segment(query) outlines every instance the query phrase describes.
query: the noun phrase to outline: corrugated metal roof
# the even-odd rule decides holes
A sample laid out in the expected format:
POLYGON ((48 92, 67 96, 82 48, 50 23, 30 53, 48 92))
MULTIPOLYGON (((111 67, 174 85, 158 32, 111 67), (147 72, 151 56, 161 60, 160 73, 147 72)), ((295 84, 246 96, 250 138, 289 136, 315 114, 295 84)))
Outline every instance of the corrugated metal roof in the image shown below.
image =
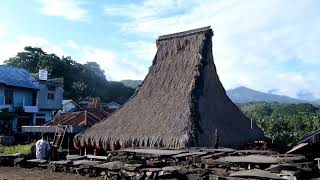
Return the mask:
POLYGON ((64 125, 76 126, 80 126, 85 125, 90 127, 91 126, 101 121, 106 118, 111 114, 101 109, 87 109, 87 111, 70 112, 62 113, 61 112, 60 120, 55 121, 53 124, 57 124, 58 122, 59 121, 59 124, 64 125))
POLYGON ((34 89, 38 89, 38 83, 33 76, 29 74, 26 70, 18 68, 1 65, 0 66, 0 83, 10 86, 21 87, 34 89))
POLYGON ((46 125, 38 126, 22 126, 22 131, 25 132, 35 132, 50 133, 54 133, 58 124, 68 126, 67 134, 68 133, 77 133, 83 130, 87 127, 89 127, 109 117, 110 115, 111 114, 101 109, 88 109, 85 111, 71 112, 61 113, 59 117, 55 120, 45 124, 46 125))

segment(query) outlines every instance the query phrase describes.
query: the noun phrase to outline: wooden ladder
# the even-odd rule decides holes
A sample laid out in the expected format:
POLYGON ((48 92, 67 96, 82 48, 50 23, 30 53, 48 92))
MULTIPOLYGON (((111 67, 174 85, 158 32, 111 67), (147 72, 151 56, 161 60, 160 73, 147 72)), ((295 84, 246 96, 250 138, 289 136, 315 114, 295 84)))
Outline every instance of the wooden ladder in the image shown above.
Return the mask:
POLYGON ((59 123, 56 127, 55 133, 53 141, 53 145, 52 145, 53 147, 59 149, 63 149, 61 148, 65 135, 65 134, 68 128, 66 125, 59 125, 59 123))

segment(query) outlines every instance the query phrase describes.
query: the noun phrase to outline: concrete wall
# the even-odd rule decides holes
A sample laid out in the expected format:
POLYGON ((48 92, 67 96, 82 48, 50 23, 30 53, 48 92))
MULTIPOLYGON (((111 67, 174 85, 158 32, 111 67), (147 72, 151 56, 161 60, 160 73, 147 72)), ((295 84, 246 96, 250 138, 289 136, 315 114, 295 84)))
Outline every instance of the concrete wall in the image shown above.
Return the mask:
POLYGON ((51 121, 52 119, 52 111, 50 110, 42 110, 37 113, 35 113, 35 117, 33 123, 35 126, 36 124, 36 119, 39 118, 44 118, 45 120, 45 122, 51 121))
POLYGON ((24 100, 24 105, 27 106, 33 106, 31 105, 35 106, 37 104, 32 104, 33 95, 33 91, 32 90, 24 89, 14 89, 13 95, 14 107, 23 107, 23 102, 24 100))
POLYGON ((48 84, 44 81, 45 82, 39 82, 39 87, 40 89, 38 95, 38 100, 39 98, 38 105, 39 109, 48 109, 57 110, 62 109, 63 91, 63 87, 62 85, 58 85, 48 84), (55 86, 54 97, 54 99, 48 99, 48 86, 51 86, 49 85, 55 86))
POLYGON ((37 90, 21 88, 12 88, 13 90, 13 104, 11 105, 6 105, 4 104, 5 94, 5 88, 4 86, 0 86, 0 112, 2 108, 9 108, 10 111, 13 111, 15 107, 16 108, 23 108, 23 102, 25 106, 34 106, 37 104, 33 104, 33 92, 36 92, 37 90))

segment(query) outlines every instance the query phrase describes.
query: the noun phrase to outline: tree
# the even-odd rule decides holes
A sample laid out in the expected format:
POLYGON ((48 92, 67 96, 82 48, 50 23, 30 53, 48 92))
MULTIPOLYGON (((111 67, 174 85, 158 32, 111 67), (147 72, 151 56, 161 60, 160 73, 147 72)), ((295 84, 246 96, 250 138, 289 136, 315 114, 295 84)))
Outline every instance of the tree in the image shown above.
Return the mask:
POLYGON ((46 54, 45 53, 41 48, 32 47, 28 46, 23 49, 26 51, 22 52, 19 52, 16 56, 5 61, 5 65, 6 63, 7 65, 21 68, 25 69, 30 72, 32 73, 36 73, 38 68, 38 64, 41 56, 46 54))
POLYGON ((39 70, 44 68, 48 70, 49 78, 57 78, 64 77, 64 97, 68 99, 72 99, 76 101, 79 101, 87 97, 99 97, 103 101, 115 101, 119 103, 123 103, 134 93, 134 89, 126 87, 120 83, 107 81, 105 73, 101 68, 99 64, 95 62, 88 62, 84 64, 81 64, 74 60, 69 56, 62 56, 61 58, 56 55, 52 53, 48 53, 44 52, 41 48, 27 46, 29 47, 25 47, 23 52, 19 52, 16 56, 5 61, 5 64, 16 67, 23 68, 32 73, 37 73, 39 70))
POLYGON ((257 123, 264 131, 267 136, 275 140, 279 140, 288 144, 293 144, 298 142, 305 136, 311 133, 320 129, 320 112, 319 107, 311 104, 297 104, 261 103, 246 103, 244 104, 240 104, 238 105, 248 117, 254 119, 257 123))
POLYGON ((101 69, 99 64, 96 62, 86 62, 88 63, 84 64, 84 68, 91 73, 95 74, 95 75, 104 80, 106 79, 104 70, 101 69))
POLYGON ((37 72, 41 69, 47 69, 48 71, 48 76, 51 78, 56 78, 61 77, 61 76, 65 71, 64 63, 59 57, 54 54, 45 54, 39 57, 38 67, 36 67, 37 72))

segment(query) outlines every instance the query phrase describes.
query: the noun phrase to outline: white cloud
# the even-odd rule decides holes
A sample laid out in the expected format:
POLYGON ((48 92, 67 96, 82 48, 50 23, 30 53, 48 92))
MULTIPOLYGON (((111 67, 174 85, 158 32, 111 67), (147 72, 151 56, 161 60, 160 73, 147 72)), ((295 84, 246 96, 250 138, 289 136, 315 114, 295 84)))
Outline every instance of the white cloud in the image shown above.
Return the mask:
POLYGON ((64 54, 64 50, 59 45, 55 45, 44 38, 40 37, 24 35, 17 35, 16 39, 12 39, 8 40, 3 38, 1 39, 0 37, 0 49, 3 50, 0 55, 0 64, 4 62, 3 61, 15 56, 17 53, 23 51, 26 46, 40 47, 41 48, 45 51, 47 52, 54 53, 59 56, 61 56, 64 54))
MULTIPOLYGON (((302 89, 309 89, 320 98, 320 88, 317 84, 316 78, 319 73, 311 73, 307 74, 301 71, 295 72, 295 68, 291 61, 298 59, 299 63, 312 65, 320 67, 320 51, 318 47, 320 43, 320 27, 319 23, 320 19, 318 12, 319 3, 314 0, 293 2, 288 0, 271 0, 251 1, 233 0, 227 1, 219 0, 215 1, 209 0, 197 1, 199 2, 189 0, 183 1, 167 0, 157 7, 157 1, 146 0, 142 3, 117 6, 118 5, 107 5, 104 12, 108 15, 126 16, 126 21, 120 24, 121 30, 132 34, 155 39, 160 35, 170 33, 211 25, 215 34, 213 38, 213 50, 218 73, 222 82, 227 89, 240 85, 245 85, 260 90, 266 91, 270 89, 279 89, 279 92, 294 96, 302 89), (173 9, 176 4, 177 10, 173 9)), ((143 58, 147 59, 153 50, 136 46, 131 46, 136 48, 134 52, 143 58)), ((151 46, 152 42, 144 44, 146 47, 151 46)))
POLYGON ((3 61, 15 56, 19 52, 23 51, 24 47, 27 46, 40 47, 46 52, 50 53, 54 53, 59 56, 71 56, 72 58, 80 63, 84 63, 88 62, 93 61, 97 62, 106 73, 106 77, 110 80, 133 79, 143 79, 143 77, 146 73, 146 67, 141 67, 129 61, 123 57, 121 57, 114 52, 92 46, 86 45, 78 45, 75 41, 71 40, 65 41, 68 43, 60 44, 51 42, 44 38, 40 37, 31 36, 23 35, 18 35, 17 40, 9 41, 3 41, 0 37, 0 47, 3 51, 0 55, 0 65, 3 61), (76 47, 76 51, 72 51, 75 49, 76 47))
POLYGON ((59 56, 65 55, 64 54, 64 50, 60 45, 50 42, 44 38, 40 37, 23 35, 21 36, 19 41, 20 47, 24 47, 28 45, 28 46, 39 47, 41 48, 45 51, 49 53, 53 53, 59 56))
POLYGON ((297 96, 298 98, 307 100, 312 101, 316 100, 314 94, 308 90, 305 89, 300 91, 297 93, 297 96))
POLYGON ((84 21, 88 20, 88 11, 81 6, 85 3, 81 2, 83 1, 69 0, 37 0, 35 1, 41 4, 41 12, 46 15, 51 16, 63 17, 64 18, 68 20, 75 21, 84 21))
MULTIPOLYGON (((294 96, 302 90, 307 90, 320 98, 320 84, 318 83, 319 71, 315 70, 320 68, 320 52, 318 46, 320 42, 320 17, 318 13, 319 2, 311 0, 294 2, 287 0, 267 0, 253 1, 231 0, 227 1, 221 0, 214 1, 210 0, 197 1, 189 0, 166 0, 160 1, 146 0, 136 4, 132 3, 127 5, 108 4, 104 7, 104 11, 107 16, 113 16, 122 30, 130 40, 123 45, 128 49, 119 53, 90 45, 80 44, 72 40, 66 40, 63 44, 59 42, 49 42, 46 38, 23 35, 17 35, 12 39, 8 39, 7 32, 0 26, 0 61, 13 56, 27 45, 39 46, 48 52, 53 52, 60 56, 69 55, 83 63, 87 61, 97 61, 106 72, 107 77, 115 80, 124 79, 142 79, 147 72, 156 51, 154 40, 160 35, 211 25, 215 34, 213 38, 213 51, 218 73, 226 89, 241 85, 264 91, 271 89, 277 89, 279 93, 294 96), (301 65, 312 66, 312 70, 302 69, 301 65), (118 20, 116 16, 122 16, 118 20), (134 38, 138 36, 140 40, 134 38)), ((88 12, 84 7, 84 1, 68 0, 51 1, 47 0, 35 0, 40 4, 42 13, 51 16, 58 16, 73 21, 88 21, 88 12)))
POLYGON ((1 26, 0 24, 0 39, 4 37, 5 37, 6 33, 7 34, 6 30, 2 27, 1 26))
POLYGON ((83 57, 81 57, 81 63, 85 63, 88 61, 93 61, 97 62, 106 69, 112 67, 112 66, 116 60, 116 56, 113 52, 101 49, 95 48, 88 46, 86 46, 82 48, 83 53, 84 51, 83 57))
POLYGON ((80 62, 83 63, 90 62, 88 61, 93 61, 97 62, 106 73, 107 78, 111 80, 132 79, 142 79, 145 72, 140 72, 144 70, 144 69, 128 61, 122 57, 111 51, 106 50, 89 46, 83 46, 81 52, 82 50, 83 54, 80 58, 80 62))
POLYGON ((66 47, 73 49, 79 49, 79 46, 75 41, 71 40, 67 40, 67 42, 65 44, 66 47))
POLYGON ((139 4, 132 4, 116 6, 108 6, 110 5, 105 6, 104 10, 106 14, 110 15, 125 16, 129 18, 135 19, 148 18, 153 17, 166 16, 170 13, 179 12, 184 11, 187 6, 189 7, 196 3, 194 2, 196 1, 180 0, 164 0, 158 1, 150 0, 146 0, 139 4))
POLYGON ((126 43, 126 45, 129 49, 129 53, 131 53, 138 59, 136 60, 141 60, 148 61, 152 60, 155 55, 156 51, 156 47, 155 43, 144 41, 138 40, 140 41, 135 41, 126 43))

